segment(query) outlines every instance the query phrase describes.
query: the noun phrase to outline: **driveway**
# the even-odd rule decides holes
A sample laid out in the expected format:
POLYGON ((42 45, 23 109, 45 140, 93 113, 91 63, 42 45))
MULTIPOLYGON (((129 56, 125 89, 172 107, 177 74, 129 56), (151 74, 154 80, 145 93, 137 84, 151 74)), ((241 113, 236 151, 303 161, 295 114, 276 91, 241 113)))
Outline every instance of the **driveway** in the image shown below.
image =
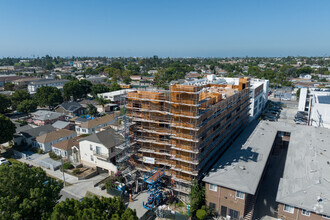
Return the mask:
POLYGON ((112 197, 104 190, 102 190, 98 188, 94 187, 94 184, 108 177, 108 174, 100 174, 96 176, 86 180, 79 180, 74 183, 73 184, 63 188, 62 191, 63 191, 63 195, 69 198, 80 198, 78 199, 85 197, 87 191, 100 196, 108 197, 112 197))
POLYGON ((147 192, 142 192, 142 193, 135 197, 133 202, 129 202, 128 207, 134 210, 135 209, 137 213, 137 217, 140 218, 148 211, 147 209, 143 207, 143 202, 146 202, 149 195, 147 192))

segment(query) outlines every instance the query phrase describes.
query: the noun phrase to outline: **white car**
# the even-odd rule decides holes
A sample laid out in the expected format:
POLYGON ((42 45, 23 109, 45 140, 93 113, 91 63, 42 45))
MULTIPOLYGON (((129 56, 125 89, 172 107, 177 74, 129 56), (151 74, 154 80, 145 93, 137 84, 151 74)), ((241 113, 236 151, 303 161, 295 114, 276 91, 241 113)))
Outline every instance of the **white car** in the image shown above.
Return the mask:
POLYGON ((0 158, 0 165, 3 164, 9 164, 9 161, 8 160, 4 158, 0 158))

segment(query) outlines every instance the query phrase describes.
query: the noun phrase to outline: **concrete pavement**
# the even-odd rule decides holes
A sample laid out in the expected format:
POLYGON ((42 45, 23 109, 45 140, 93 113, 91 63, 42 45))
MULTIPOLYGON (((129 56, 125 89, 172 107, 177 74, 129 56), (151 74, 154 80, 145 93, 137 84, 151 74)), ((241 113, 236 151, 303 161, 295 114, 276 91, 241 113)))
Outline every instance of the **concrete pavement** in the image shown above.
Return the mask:
MULTIPOLYGON (((59 200, 61 201, 66 199, 67 198, 81 199, 85 196, 87 191, 88 191, 99 196, 108 197, 112 197, 104 190, 102 190, 94 187, 94 184, 100 181, 108 176, 108 174, 101 174, 86 180, 78 180, 78 177, 65 173, 64 174, 64 175, 66 183, 69 183, 69 186, 65 186, 61 191, 62 198, 59 200)), ((48 175, 60 180, 64 181, 63 174, 60 170, 58 170, 54 171, 43 167, 39 165, 36 161, 23 159, 24 158, 21 158, 17 160, 19 161, 37 167, 41 167, 48 175)), ((42 156, 37 158, 40 160, 45 158, 49 155, 44 156, 43 154, 42 156)))

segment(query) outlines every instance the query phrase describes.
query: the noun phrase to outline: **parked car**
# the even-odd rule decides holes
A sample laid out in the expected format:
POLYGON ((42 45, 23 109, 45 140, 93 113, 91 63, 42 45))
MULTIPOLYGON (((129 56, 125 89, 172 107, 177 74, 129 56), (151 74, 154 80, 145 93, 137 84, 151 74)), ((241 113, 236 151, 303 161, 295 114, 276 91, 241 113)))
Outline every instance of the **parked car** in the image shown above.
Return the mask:
POLYGON ((307 123, 308 122, 299 121, 294 122, 297 124, 306 125, 307 123))
POLYGON ((277 121, 277 119, 275 118, 269 117, 265 117, 264 120, 271 121, 277 121))
POLYGON ((0 165, 5 164, 10 164, 10 163, 7 159, 3 158, 0 158, 0 165))

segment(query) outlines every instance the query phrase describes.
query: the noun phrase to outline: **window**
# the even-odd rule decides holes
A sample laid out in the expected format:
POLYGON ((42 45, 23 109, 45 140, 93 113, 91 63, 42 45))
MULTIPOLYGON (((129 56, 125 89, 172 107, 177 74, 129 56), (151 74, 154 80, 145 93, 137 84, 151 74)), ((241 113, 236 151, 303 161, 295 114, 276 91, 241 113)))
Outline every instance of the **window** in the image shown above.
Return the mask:
POLYGON ((210 207, 215 210, 216 208, 216 204, 211 202, 209 202, 209 207, 210 207))
POLYGON ((94 159, 92 155, 90 157, 92 162, 93 160, 94 162, 94 159))
POLYGON ((81 131, 85 133, 86 131, 86 129, 81 129, 83 130, 81 131))
POLYGON ((97 146, 96 147, 96 154, 99 154, 100 156, 101 152, 101 148, 97 146))
POLYGON ((287 205, 285 204, 283 208, 283 211, 293 214, 294 212, 294 207, 289 205, 287 205))
POLYGON ((310 216, 310 211, 304 210, 304 209, 301 211, 302 215, 309 216, 310 216))
POLYGON ((235 210, 229 209, 229 213, 227 214, 232 218, 230 219, 237 220, 239 219, 239 212, 235 210))
POLYGON ((90 146, 90 150, 92 151, 93 150, 93 146, 91 144, 90 146))
POLYGON ((330 219, 330 216, 324 215, 321 216, 323 217, 321 218, 330 219))
POLYGON ((245 194, 243 192, 237 191, 236 192, 235 197, 240 199, 244 199, 245 194))
POLYGON ((209 184, 209 189, 212 191, 217 191, 217 185, 211 184, 209 184))

